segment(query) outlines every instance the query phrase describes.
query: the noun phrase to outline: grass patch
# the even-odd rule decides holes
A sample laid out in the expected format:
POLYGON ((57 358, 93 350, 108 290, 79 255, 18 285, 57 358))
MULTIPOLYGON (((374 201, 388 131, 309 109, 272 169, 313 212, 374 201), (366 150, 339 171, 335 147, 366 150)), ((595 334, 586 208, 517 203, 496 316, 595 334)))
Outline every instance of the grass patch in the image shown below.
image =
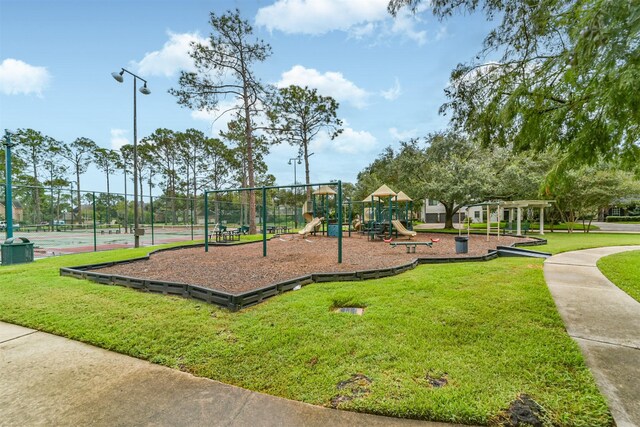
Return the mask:
POLYGON ((569 251, 609 246, 640 245, 640 234, 608 233, 547 233, 544 235, 533 235, 547 240, 547 245, 532 247, 531 249, 545 252, 549 252, 553 254, 569 251))
MULTIPOLYGON (((0 319, 53 333, 249 389, 315 404, 391 416, 466 423, 487 424, 510 405, 518 395, 527 394, 542 406, 553 425, 605 426, 613 424, 604 399, 599 393, 575 343, 567 335, 542 277, 542 260, 507 258, 484 263, 452 264, 422 266, 396 277, 362 282, 314 284, 235 314, 203 303, 62 277, 58 273, 59 267, 126 259, 147 254, 148 247, 50 258, 30 264, 4 267, 0 270, 0 319), (363 316, 332 312, 336 306, 355 306, 367 308, 363 316), (445 386, 435 387, 433 383, 446 378, 445 386)), ((556 251, 584 245, 577 237, 598 239, 585 245, 624 244, 629 235, 576 235, 562 235, 549 241, 556 251)))
POLYGON ((598 268, 608 279, 636 300, 640 302, 640 251, 631 251, 611 255, 601 258, 597 263, 598 268))

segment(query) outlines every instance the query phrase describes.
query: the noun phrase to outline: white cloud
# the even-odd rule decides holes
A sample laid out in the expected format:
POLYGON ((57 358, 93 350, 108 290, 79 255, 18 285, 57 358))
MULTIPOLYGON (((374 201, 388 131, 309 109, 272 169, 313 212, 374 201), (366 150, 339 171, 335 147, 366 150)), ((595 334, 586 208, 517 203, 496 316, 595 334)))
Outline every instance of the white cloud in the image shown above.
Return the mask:
POLYGON ((349 127, 346 122, 343 127, 343 131, 339 136, 332 140, 327 134, 323 133, 318 135, 311 143, 310 148, 312 151, 320 153, 327 152, 335 152, 343 154, 358 154, 369 153, 377 147, 377 138, 367 131, 357 131, 349 127))
POLYGON ((194 69, 193 61, 189 55, 191 48, 191 42, 206 43, 207 40, 200 37, 198 33, 174 33, 168 32, 169 39, 160 50, 146 53, 142 60, 136 63, 134 61, 133 66, 141 75, 150 76, 162 76, 171 77, 181 70, 185 70, 190 71, 194 69))
POLYGON ((318 35, 333 31, 346 31, 353 37, 359 39, 372 36, 383 40, 392 35, 400 35, 415 41, 419 44, 424 44, 427 40, 426 31, 420 31, 416 29, 417 24, 421 22, 419 15, 429 8, 429 1, 417 8, 416 15, 405 8, 400 11, 394 19, 387 11, 388 0, 277 0, 274 4, 258 9, 255 20, 257 25, 265 27, 270 31, 277 30, 290 34, 301 34, 318 35))
POLYGON ((402 94, 402 90, 398 78, 396 78, 393 86, 387 90, 383 91, 381 91, 381 95, 386 99, 391 101, 396 99, 402 94))
POLYGON ((0 92, 9 95, 23 94, 27 95, 32 93, 42 97, 42 92, 48 85, 51 79, 51 76, 46 67, 37 66, 33 66, 22 61, 10 58, 6 58, 0 65, 0 92))
POLYGON ((129 140, 126 136, 128 132, 127 130, 119 129, 110 129, 111 137, 111 148, 115 150, 119 150, 123 145, 129 144, 129 140))
POLYGON ((296 65, 289 70, 283 73, 280 80, 276 84, 277 87, 286 87, 290 85, 306 86, 317 89, 319 93, 325 96, 330 96, 341 102, 348 102, 358 108, 364 108, 367 104, 367 99, 369 95, 366 91, 358 87, 352 82, 348 80, 339 72, 329 72, 321 73, 317 70, 299 65, 296 65))
POLYGON ((345 31, 356 25, 365 24, 372 21, 377 21, 387 18, 388 14, 386 8, 389 0, 277 0, 274 4, 259 9, 256 16, 256 25, 265 27, 270 31, 277 30, 287 33, 322 34, 334 30, 341 30, 345 31))
POLYGON ((417 129, 412 129, 404 131, 399 131, 397 128, 393 127, 389 129, 389 133, 391 137, 394 141, 405 141, 416 136, 417 132, 417 129))
POLYGON ((377 145, 377 140, 372 134, 366 131, 356 131, 347 127, 339 136, 332 141, 332 145, 338 153, 353 154, 366 153, 373 150, 377 145))
POLYGON ((420 45, 427 43, 427 33, 424 29, 420 31, 416 29, 417 24, 421 21, 416 13, 415 15, 406 10, 401 10, 396 16, 390 29, 390 33, 402 35, 416 42, 420 45))

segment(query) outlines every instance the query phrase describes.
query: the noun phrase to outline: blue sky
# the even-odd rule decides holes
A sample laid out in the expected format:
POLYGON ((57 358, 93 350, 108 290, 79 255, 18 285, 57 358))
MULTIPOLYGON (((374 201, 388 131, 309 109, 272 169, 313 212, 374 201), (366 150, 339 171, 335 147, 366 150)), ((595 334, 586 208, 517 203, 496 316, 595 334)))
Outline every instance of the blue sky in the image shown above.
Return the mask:
MULTIPOLYGON (((335 97, 340 103, 339 116, 345 123, 345 132, 333 142, 322 136, 312 145, 311 180, 317 182, 339 179, 355 183, 357 173, 368 164, 388 145, 397 146, 399 141, 444 129, 448 119, 438 115, 451 69, 458 63, 470 60, 482 47, 482 40, 492 25, 482 15, 456 16, 443 22, 434 19, 426 6, 416 17, 405 13, 395 20, 386 13, 386 0, 243 0, 230 1, 172 0, 0 0, 0 129, 32 128, 69 143, 78 137, 89 137, 101 146, 115 148, 132 140, 132 80, 126 76, 124 84, 118 84, 109 74, 124 67, 148 79, 152 95, 138 95, 138 139, 161 127, 179 130, 195 128, 214 136, 225 126, 226 116, 212 123, 212 114, 190 110, 179 106, 167 90, 177 86, 179 70, 189 66, 188 41, 206 38, 210 31, 208 23, 209 12, 221 13, 237 7, 254 26, 256 35, 272 45, 273 55, 255 69, 262 81, 276 85, 299 84, 317 88, 320 93, 335 97)), ((298 152, 288 144, 274 147, 266 162, 279 183, 285 185, 293 182, 293 169, 286 162, 298 152)), ((104 180, 92 167, 83 178, 82 188, 99 191, 105 188, 104 180)), ((116 178, 112 186, 114 191, 122 191, 121 179, 116 178)))

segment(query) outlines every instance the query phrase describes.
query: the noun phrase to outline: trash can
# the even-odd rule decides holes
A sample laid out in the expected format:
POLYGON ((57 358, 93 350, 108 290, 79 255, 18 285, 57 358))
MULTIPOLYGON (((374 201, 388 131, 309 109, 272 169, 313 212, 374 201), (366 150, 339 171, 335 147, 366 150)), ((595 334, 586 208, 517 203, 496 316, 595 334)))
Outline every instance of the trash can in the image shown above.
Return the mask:
POLYGON ((456 236, 455 239, 455 245, 456 253, 459 254, 464 253, 468 253, 468 237, 466 236, 456 236))
POLYGON ((34 255, 33 244, 27 238, 21 237, 17 237, 13 238, 10 238, 4 241, 0 246, 0 251, 2 259, 1 265, 7 265, 32 262, 34 259, 34 255))
POLYGON ((338 237, 340 230, 339 224, 328 224, 328 231, 327 233, 329 237, 338 237))

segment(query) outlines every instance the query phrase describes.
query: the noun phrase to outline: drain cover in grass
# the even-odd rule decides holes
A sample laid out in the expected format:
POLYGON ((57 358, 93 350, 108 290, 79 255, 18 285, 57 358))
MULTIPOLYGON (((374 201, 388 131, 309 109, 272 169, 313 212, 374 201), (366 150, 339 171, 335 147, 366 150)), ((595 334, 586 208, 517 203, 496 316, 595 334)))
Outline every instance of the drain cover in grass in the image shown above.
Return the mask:
POLYGON ((335 312, 346 313, 357 315, 363 315, 364 311, 364 308, 358 307, 339 307, 334 310, 335 312))

